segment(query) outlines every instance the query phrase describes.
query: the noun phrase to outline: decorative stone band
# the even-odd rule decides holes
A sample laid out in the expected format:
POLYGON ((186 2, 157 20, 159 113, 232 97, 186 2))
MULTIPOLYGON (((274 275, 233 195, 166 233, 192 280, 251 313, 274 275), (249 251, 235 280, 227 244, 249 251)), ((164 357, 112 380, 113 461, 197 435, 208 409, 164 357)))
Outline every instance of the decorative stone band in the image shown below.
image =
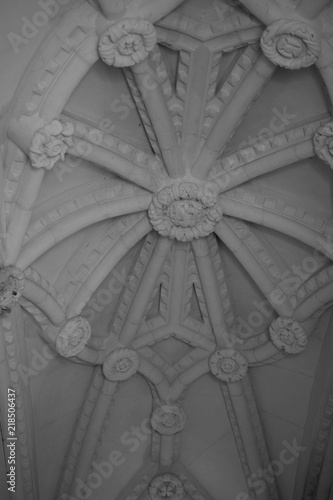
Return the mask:
POLYGON ((166 499, 171 500, 181 500, 184 498, 185 492, 182 482, 175 474, 166 473, 161 475, 157 476, 150 482, 149 489, 149 495, 152 500, 162 500, 166 499))
POLYGON ((156 231, 160 234, 179 241, 190 241, 196 238, 208 236, 213 231, 216 224, 222 217, 222 208, 219 202, 215 186, 211 184, 201 185, 191 182, 179 182, 165 187, 158 192, 153 198, 148 210, 150 221, 156 231))
POLYGON ((29 155, 32 166, 36 168, 44 168, 48 170, 52 169, 55 164, 60 160, 64 160, 65 155, 69 147, 73 147, 73 141, 72 136, 74 132, 74 128, 73 124, 67 122, 63 123, 56 119, 54 119, 35 133, 29 150, 29 155))
POLYGON ((308 341, 305 330, 302 325, 290 317, 279 317, 273 321, 269 329, 270 336, 273 343, 277 348, 283 350, 287 353, 292 354, 298 354, 304 350, 308 341))
POLYGON ((155 410, 152 416, 151 420, 151 424, 154 430, 158 432, 163 435, 172 435, 180 432, 184 428, 186 421, 186 415, 183 409, 177 406, 163 405, 155 410))
POLYGON ((101 59, 108 65, 118 67, 129 67, 141 62, 146 59, 149 53, 155 46, 157 39, 155 28, 151 23, 143 19, 137 18, 125 18, 110 26, 104 33, 99 40, 98 49, 101 59))
POLYGON ((315 63, 319 56, 321 51, 321 42, 319 37, 313 29, 306 24, 298 21, 281 19, 269 25, 262 35, 261 42, 261 47, 265 55, 276 65, 290 69, 298 69, 311 66, 315 63))
POLYGON ((88 321, 84 317, 78 316, 69 320, 59 332, 56 339, 56 349, 59 354, 64 357, 71 357, 75 356, 81 352, 84 348, 91 336, 91 327, 88 321))
POLYGON ((323 126, 318 128, 317 132, 315 133, 314 140, 314 145, 317 156, 333 169, 333 121, 330 121, 323 126))
POLYGON ((123 381, 128 379, 137 372, 139 365, 139 358, 137 354, 134 350, 127 348, 120 348, 110 353, 104 363, 103 368, 103 372, 106 378, 111 381, 123 381))
POLYGON ((248 363, 245 357, 239 352, 232 348, 225 349, 220 349, 214 352, 211 356, 209 360, 209 365, 211 373, 221 380, 228 383, 240 381, 246 374, 248 369, 248 363))
POLYGON ((10 312, 12 308, 21 296, 24 289, 25 283, 25 279, 24 275, 16 266, 11 266, 0 269, 0 312, 7 311, 5 312, 10 312))

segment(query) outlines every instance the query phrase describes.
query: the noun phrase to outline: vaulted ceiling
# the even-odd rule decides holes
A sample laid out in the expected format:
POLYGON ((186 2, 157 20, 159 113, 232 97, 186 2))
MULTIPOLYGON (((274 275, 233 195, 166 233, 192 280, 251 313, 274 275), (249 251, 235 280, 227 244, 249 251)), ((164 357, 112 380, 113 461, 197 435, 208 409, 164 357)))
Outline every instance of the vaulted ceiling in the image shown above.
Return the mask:
POLYGON ((7 440, 7 389, 16 391, 15 495, 6 489, 10 452, 5 445, 0 464, 2 473, 1 498, 32 500, 250 500, 333 500, 333 349, 332 324, 333 282, 332 209, 333 125, 331 114, 333 91, 333 4, 327 0, 138 0, 44 1, 23 3, 18 0, 4 10, 3 25, 18 19, 17 29, 6 33, 2 97, 3 175, 1 198, 1 244, 2 266, 0 281, 1 330, 0 345, 1 424, 3 439, 7 440))

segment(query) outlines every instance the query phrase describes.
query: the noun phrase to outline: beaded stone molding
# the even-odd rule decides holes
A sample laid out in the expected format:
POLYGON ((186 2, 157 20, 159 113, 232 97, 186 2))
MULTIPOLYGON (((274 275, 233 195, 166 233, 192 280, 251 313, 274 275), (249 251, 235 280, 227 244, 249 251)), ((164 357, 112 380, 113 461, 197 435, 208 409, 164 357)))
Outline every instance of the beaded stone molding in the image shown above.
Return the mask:
POLYGON ((85 347, 87 343, 91 336, 91 327, 88 321, 84 318, 78 315, 77 317, 70 319, 59 332, 56 339, 56 349, 59 354, 64 357, 71 357, 75 356, 81 352, 85 347))
POLYGON ((163 236, 185 242, 193 240, 194 238, 205 237, 212 233, 216 224, 222 217, 222 208, 219 202, 216 191, 212 185, 201 185, 191 182, 180 182, 167 186, 162 189, 153 197, 148 210, 150 221, 156 231, 163 236))
POLYGON ((55 164, 60 160, 64 160, 68 148, 73 146, 73 141, 72 136, 74 132, 74 125, 68 122, 63 123, 56 119, 54 119, 35 133, 29 150, 29 155, 32 166, 36 168, 44 168, 48 170, 52 169, 55 164))
POLYGON ((134 375, 137 371, 139 366, 139 359, 138 355, 134 350, 127 348, 119 348, 108 355, 103 365, 103 372, 106 378, 111 381, 123 381, 128 379, 134 375))
POLYGON ((315 133, 314 140, 314 145, 317 156, 333 169, 333 121, 330 121, 323 126, 318 128, 317 132, 315 133))
POLYGON ((143 19, 135 18, 125 18, 109 27, 104 33, 99 40, 98 49, 101 59, 108 65, 118 67, 129 67, 141 62, 146 59, 149 53, 155 46, 157 39, 155 28, 151 23, 143 19))
POLYGON ((283 350, 287 353, 292 354, 298 354, 304 350, 308 341, 305 330, 301 324, 289 317, 277 317, 272 323, 269 329, 270 336, 273 343, 278 349, 283 350))
POLYGON ((220 349, 214 352, 211 356, 209 360, 209 365, 211 373, 221 380, 228 383, 232 382, 236 382, 242 379, 246 375, 248 368, 248 363, 245 357, 239 352, 232 348, 225 349, 220 349))
POLYGON ((182 500, 184 496, 185 491, 181 480, 174 474, 170 474, 166 473, 161 475, 157 476, 150 482, 149 489, 149 493, 151 500, 162 500, 166 499, 171 500, 182 500))
POLYGON ((171 435, 175 434, 179 432, 184 428, 186 421, 186 415, 183 409, 177 406, 163 405, 155 410, 152 416, 151 420, 151 424, 154 430, 158 432, 163 435, 171 435))
POLYGON ((24 289, 25 283, 25 279, 24 275, 16 266, 10 266, 0 269, 0 312, 5 311, 10 312, 12 308, 21 296, 24 289))
POLYGON ((282 19, 269 25, 262 35, 261 42, 261 47, 266 57, 272 61, 276 65, 290 69, 298 69, 311 66, 315 63, 319 56, 321 51, 321 44, 320 39, 314 30, 306 24, 293 20, 288 20, 282 19))

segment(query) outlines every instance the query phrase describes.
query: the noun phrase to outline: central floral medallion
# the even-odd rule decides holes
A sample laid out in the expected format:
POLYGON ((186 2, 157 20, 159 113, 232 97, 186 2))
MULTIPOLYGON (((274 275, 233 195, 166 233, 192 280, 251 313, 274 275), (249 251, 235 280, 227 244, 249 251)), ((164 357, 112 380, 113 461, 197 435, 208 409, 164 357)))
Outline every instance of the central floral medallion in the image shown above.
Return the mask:
POLYGON ((148 212, 150 220, 155 230, 160 234, 179 241, 190 241, 196 238, 205 237, 213 231, 216 224, 222 217, 222 208, 219 202, 217 192, 213 184, 200 185, 193 182, 180 182, 167 186, 162 189, 154 196, 149 208, 148 212))

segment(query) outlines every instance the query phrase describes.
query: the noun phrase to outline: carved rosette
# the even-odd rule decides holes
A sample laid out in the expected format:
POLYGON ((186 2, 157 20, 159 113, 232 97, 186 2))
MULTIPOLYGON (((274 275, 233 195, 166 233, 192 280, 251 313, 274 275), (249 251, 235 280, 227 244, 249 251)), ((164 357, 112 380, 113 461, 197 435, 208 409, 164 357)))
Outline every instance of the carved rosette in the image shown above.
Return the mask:
POLYGON ((232 382, 236 382, 242 379, 246 375, 248 368, 248 363, 245 357, 239 352, 232 348, 225 349, 220 349, 214 352, 211 356, 209 360, 209 365, 211 373, 221 380, 228 383, 232 382))
POLYGON ((289 317, 279 317, 273 321, 269 329, 270 336, 273 343, 277 348, 291 354, 298 354, 304 350, 308 341, 305 330, 301 324, 289 317))
POLYGON ((106 378, 111 381, 123 381, 128 379, 134 375, 137 371, 139 366, 139 358, 137 354, 134 350, 127 348, 120 348, 110 353, 106 359, 103 366, 103 372, 106 378))
POLYGON ((330 121, 323 126, 318 128, 317 132, 315 133, 314 140, 314 145, 317 156, 333 169, 333 121, 330 121))
POLYGON ((294 20, 286 20, 282 19, 269 25, 262 35, 261 42, 261 47, 265 55, 276 65, 290 69, 298 69, 311 66, 315 63, 319 56, 321 51, 321 42, 319 37, 315 31, 308 25, 294 20))
POLYGON ((25 279, 24 275, 16 266, 10 266, 0 269, 0 311, 10 312, 12 308, 21 296, 25 285, 25 279))
POLYGON ((74 132, 74 125, 68 122, 63 123, 56 119, 54 119, 35 133, 29 150, 29 155, 32 166, 36 168, 44 168, 48 170, 52 169, 55 164, 60 160, 64 160, 68 148, 73 146, 73 141, 72 136, 74 132))
POLYGON ((149 489, 149 493, 151 500, 183 500, 185 492, 182 482, 176 474, 166 473, 161 475, 157 476, 150 482, 149 489))
POLYGON ((59 332, 56 339, 56 349, 59 354, 64 357, 71 357, 75 356, 81 352, 85 347, 87 343, 91 336, 91 327, 88 321, 84 318, 78 315, 77 317, 70 319, 59 332))
POLYGON ((118 67, 129 67, 141 62, 146 59, 149 53, 155 46, 157 39, 156 31, 153 25, 149 21, 138 18, 125 18, 110 26, 107 30, 101 37, 99 41, 98 48, 99 54, 102 60, 108 65, 118 67))
POLYGON ((156 231, 163 236, 185 242, 193 240, 195 238, 206 237, 213 231, 216 224, 222 217, 223 212, 216 192, 212 185, 200 185, 190 182, 180 182, 167 186, 159 191, 153 198, 148 209, 148 213, 151 223, 156 231))
POLYGON ((152 416, 151 423, 154 430, 163 435, 172 435, 180 432, 184 428, 186 421, 186 415, 183 409, 177 406, 163 405, 155 410, 152 416))

